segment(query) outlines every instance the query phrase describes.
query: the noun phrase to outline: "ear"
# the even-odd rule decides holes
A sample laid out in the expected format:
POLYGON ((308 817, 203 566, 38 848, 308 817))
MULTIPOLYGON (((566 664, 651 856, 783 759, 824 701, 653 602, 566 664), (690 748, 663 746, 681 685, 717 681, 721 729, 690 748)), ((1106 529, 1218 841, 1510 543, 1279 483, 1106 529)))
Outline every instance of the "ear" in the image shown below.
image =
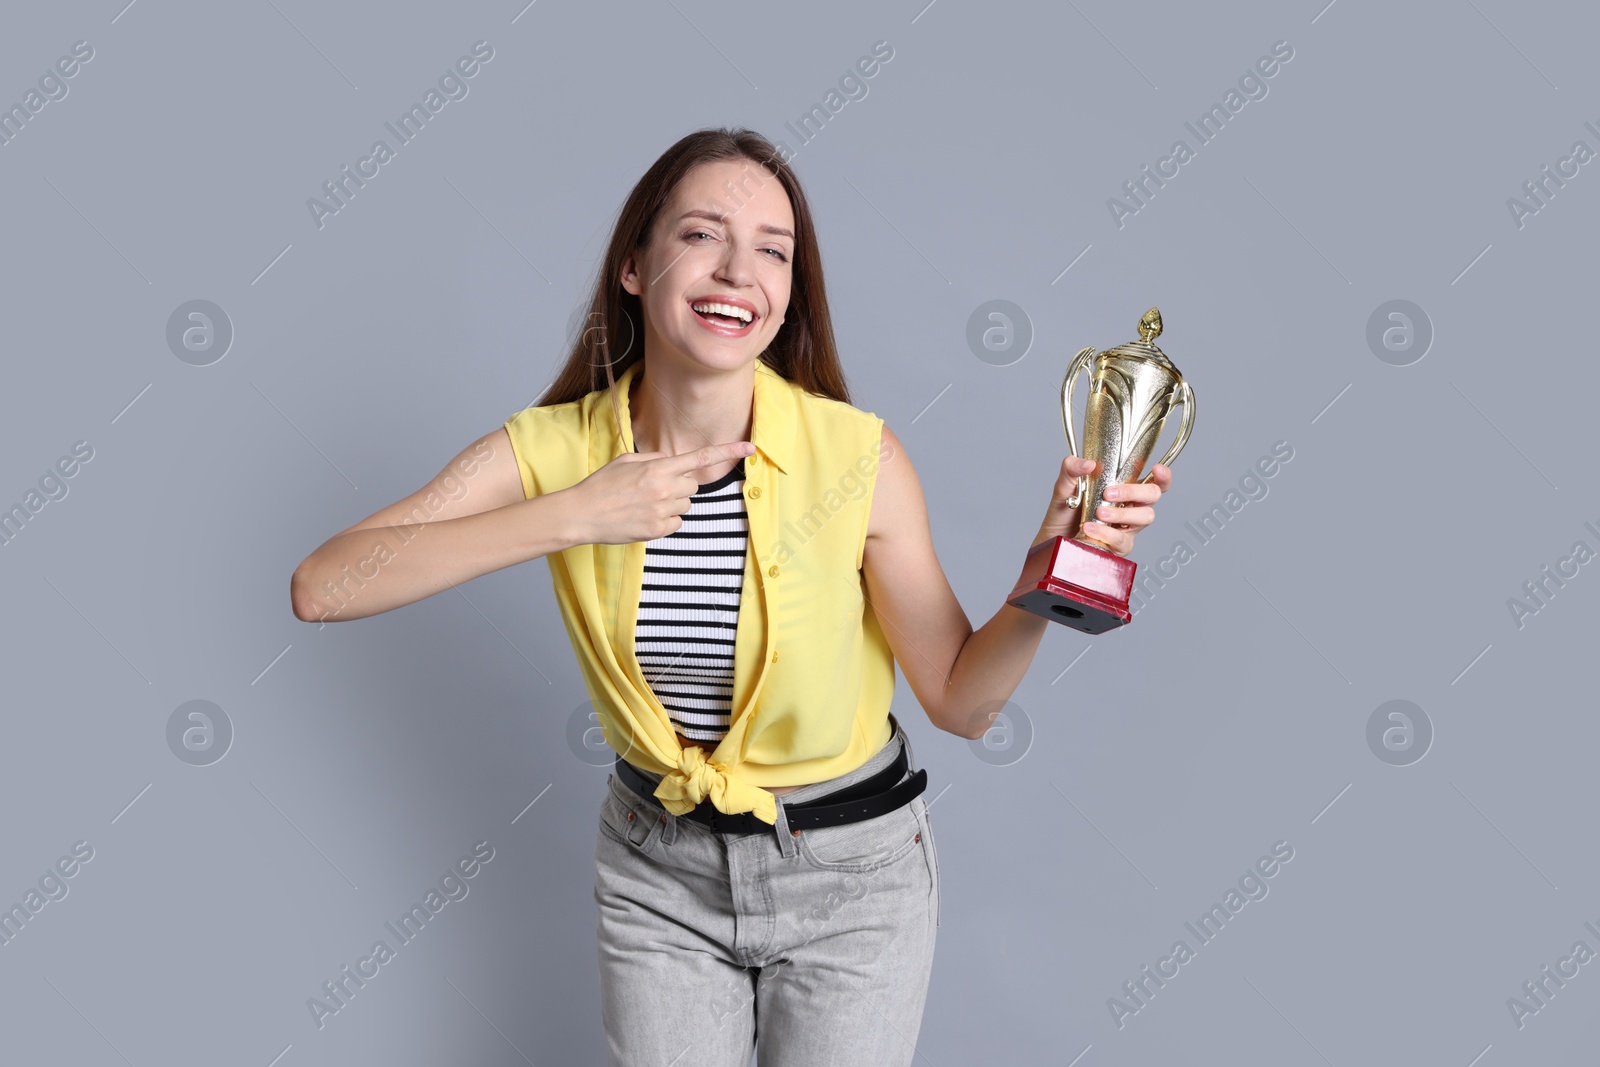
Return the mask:
POLYGON ((635 255, 630 253, 627 258, 623 261, 620 274, 620 281, 626 291, 633 295, 638 296, 642 294, 642 287, 640 283, 635 255))

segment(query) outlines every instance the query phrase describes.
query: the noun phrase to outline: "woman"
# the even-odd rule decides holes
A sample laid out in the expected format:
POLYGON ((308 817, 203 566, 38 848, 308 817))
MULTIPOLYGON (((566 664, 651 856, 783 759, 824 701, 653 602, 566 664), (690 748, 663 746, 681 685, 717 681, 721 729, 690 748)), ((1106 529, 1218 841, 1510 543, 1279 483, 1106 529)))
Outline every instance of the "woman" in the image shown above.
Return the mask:
MULTIPOLYGON (((600 815, 595 854, 602 1012, 612 1065, 746 1067, 753 1047, 764 1066, 910 1064, 923 1010, 940 914, 937 860, 923 788, 906 733, 889 709, 897 663, 935 727, 977 738, 1026 673, 1047 621, 1006 605, 975 632, 936 560, 919 481, 900 441, 876 415, 852 407, 834 344, 814 224, 798 179, 765 138, 744 130, 699 130, 670 147, 633 188, 620 213, 589 306, 589 322, 546 396, 464 450, 431 484, 327 541, 294 573, 294 611, 301 620, 365 618, 511 564, 546 557, 562 615, 605 739, 618 753, 600 815)), ((1108 488, 1111 504, 1083 531, 1124 556, 1171 476, 1157 463, 1152 484, 1108 488)), ((1066 456, 1035 543, 1079 532, 1066 500, 1095 463, 1066 456)))

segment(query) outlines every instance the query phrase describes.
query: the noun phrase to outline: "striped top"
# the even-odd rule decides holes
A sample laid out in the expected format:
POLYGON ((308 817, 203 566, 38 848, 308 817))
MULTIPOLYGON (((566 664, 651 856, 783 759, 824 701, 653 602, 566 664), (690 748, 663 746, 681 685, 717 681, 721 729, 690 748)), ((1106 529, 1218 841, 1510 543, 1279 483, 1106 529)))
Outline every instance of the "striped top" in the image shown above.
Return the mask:
POLYGON ((727 474, 698 488, 678 530, 646 543, 642 583, 634 639, 634 654, 653 692, 665 707, 676 730, 691 740, 719 742, 729 729, 732 704, 735 639, 749 534, 743 491, 745 473, 743 457, 727 474))

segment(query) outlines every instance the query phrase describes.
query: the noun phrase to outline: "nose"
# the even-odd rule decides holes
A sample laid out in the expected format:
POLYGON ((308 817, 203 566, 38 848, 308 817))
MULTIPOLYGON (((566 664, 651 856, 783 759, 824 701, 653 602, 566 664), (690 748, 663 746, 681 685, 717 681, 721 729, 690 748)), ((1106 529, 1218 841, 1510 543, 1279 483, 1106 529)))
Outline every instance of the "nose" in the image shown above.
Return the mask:
POLYGON ((730 240, 724 245, 725 251, 715 273, 717 278, 733 287, 742 287, 754 280, 755 258, 759 253, 755 248, 742 242, 730 240))

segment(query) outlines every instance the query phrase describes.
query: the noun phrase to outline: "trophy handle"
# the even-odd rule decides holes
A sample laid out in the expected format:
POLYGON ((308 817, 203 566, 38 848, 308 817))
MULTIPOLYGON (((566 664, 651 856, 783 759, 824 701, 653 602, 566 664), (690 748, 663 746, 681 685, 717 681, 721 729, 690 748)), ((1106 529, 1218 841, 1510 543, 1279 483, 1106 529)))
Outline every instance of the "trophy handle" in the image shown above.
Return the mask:
MULTIPOLYGON (((1183 414, 1175 439, 1159 462, 1170 467, 1171 463, 1178 455, 1186 443, 1193 425, 1194 411, 1194 398, 1192 389, 1187 381, 1181 381, 1180 386, 1180 395, 1178 401, 1183 407, 1183 414)), ((1138 485, 1147 483, 1153 475, 1153 467, 1137 480, 1138 485)))
MULTIPOLYGON (((1071 418, 1073 392, 1077 377, 1097 351, 1092 345, 1080 350, 1070 363, 1062 383, 1062 410, 1065 433, 1069 447, 1069 454, 1078 456, 1078 448, 1071 418)), ((1077 487, 1073 495, 1067 502, 1067 507, 1076 508, 1080 505, 1087 487, 1087 479, 1080 475, 1077 480, 1077 487)), ((1186 405, 1185 412, 1186 421, 1190 409, 1186 405)))

